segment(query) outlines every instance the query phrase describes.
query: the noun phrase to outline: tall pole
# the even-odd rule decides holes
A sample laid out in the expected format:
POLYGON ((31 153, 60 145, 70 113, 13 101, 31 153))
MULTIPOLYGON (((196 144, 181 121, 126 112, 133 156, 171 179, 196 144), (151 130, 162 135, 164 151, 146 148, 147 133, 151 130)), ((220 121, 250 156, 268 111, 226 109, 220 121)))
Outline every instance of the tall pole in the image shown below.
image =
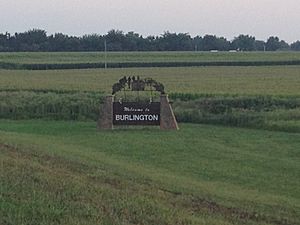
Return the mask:
POLYGON ((107 69, 107 43, 105 38, 104 42, 104 46, 105 56, 105 69, 107 69))

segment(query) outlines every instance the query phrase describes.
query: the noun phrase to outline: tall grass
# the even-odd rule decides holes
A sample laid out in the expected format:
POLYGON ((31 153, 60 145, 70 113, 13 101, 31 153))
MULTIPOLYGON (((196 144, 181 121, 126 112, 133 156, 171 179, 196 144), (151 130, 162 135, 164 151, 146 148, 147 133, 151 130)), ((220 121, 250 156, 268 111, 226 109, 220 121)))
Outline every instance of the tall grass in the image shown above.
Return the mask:
POLYGON ((274 66, 272 67, 211 67, 169 68, 142 68, 120 69, 59 70, 32 71, 26 70, 0 70, 0 90, 42 90, 46 91, 50 90, 63 91, 90 91, 111 93, 111 86, 123 76, 139 76, 142 78, 150 77, 164 84, 167 93, 176 93, 174 92, 202 95, 250 95, 265 95, 300 96, 299 86, 300 84, 300 78, 299 74, 300 66, 291 66, 287 67, 281 66, 274 66))
MULTIPOLYGON (((250 96, 232 96, 185 94, 178 93, 171 95, 171 98, 176 118, 180 122, 198 123, 207 124, 216 124, 228 126, 248 127, 295 132, 300 132, 300 97, 250 96)), ((68 120, 77 120, 81 121, 88 120, 97 120, 99 116, 99 110, 104 97, 103 93, 95 92, 58 92, 2 91, 0 94, 0 118, 11 119, 41 119, 68 120)), ((116 97, 117 101, 121 96, 123 101, 136 101, 134 100, 146 101, 150 97, 141 94, 138 98, 134 95, 128 93, 125 100, 120 92, 116 97)), ((158 96, 154 94, 154 100, 158 101, 158 96)))
POLYGON ((18 92, 10 91, 2 91, 0 94, 0 118, 13 119, 29 119, 42 118, 60 120, 96 120, 99 115, 99 106, 104 96, 100 93, 92 92, 85 93, 83 92, 67 93, 43 92, 36 92, 22 91, 18 92))
POLYGON ((230 126, 249 127, 276 130, 282 130, 294 132, 300 132, 300 128, 299 123, 297 126, 297 121, 300 121, 300 98, 294 97, 284 98, 267 96, 245 97, 238 96, 236 97, 202 97, 196 100, 183 101, 179 100, 175 100, 173 105, 174 107, 175 114, 179 122, 188 122, 210 124, 220 124, 230 126), (281 121, 279 125, 276 121, 281 121), (282 121, 288 121, 290 122, 285 123, 282 121), (295 124, 291 123, 293 120, 295 124))
MULTIPOLYGON (((146 62, 222 62, 226 61, 233 62, 252 62, 256 61, 260 62, 267 61, 265 62, 282 61, 296 61, 300 60, 300 52, 238 52, 234 53, 224 52, 213 53, 209 52, 173 52, 108 52, 106 60, 111 63, 146 62)), ((0 53, 0 62, 3 62, 17 64, 70 64, 101 63, 105 62, 105 56, 104 52, 27 52, 3 53, 0 53)))
POLYGON ((76 69, 80 69, 105 68, 105 66, 108 68, 129 68, 160 67, 190 67, 209 66, 213 67, 217 66, 221 67, 222 66, 269 66, 292 65, 300 65, 300 60, 293 60, 289 61, 249 61, 251 62, 245 61, 231 61, 209 62, 125 62, 101 63, 68 63, 62 64, 64 63, 51 64, 47 63, 41 64, 28 64, 8 63, 4 63, 0 62, 0 69, 12 69, 17 70, 15 69, 26 70, 55 70, 76 69))

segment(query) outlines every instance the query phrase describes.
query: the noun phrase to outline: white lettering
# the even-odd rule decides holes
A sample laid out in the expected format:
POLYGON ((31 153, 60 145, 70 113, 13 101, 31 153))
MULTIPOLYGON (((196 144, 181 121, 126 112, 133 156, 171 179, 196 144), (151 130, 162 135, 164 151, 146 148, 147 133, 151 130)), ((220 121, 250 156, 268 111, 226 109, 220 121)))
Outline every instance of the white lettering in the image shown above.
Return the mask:
POLYGON ((117 114, 116 116, 115 114, 115 120, 118 121, 158 121, 159 119, 159 115, 150 115, 152 114, 146 115, 148 114, 144 115, 127 115, 129 114, 121 115, 117 114))

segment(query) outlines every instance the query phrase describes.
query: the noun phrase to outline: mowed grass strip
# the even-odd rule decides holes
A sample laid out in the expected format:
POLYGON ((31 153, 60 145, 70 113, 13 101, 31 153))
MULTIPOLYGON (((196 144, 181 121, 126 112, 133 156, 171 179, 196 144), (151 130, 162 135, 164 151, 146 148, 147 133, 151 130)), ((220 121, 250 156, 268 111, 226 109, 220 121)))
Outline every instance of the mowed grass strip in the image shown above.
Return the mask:
POLYGON ((163 83, 168 93, 176 92, 183 93, 190 93, 230 95, 300 95, 299 86, 300 88, 300 66, 267 66, 265 67, 201 67, 179 68, 146 68, 114 69, 65 70, 47 71, 29 71, 7 70, 0 70, 0 90, 35 90, 78 91, 96 91, 110 93, 112 85, 124 76, 133 76, 150 77, 163 83))
POLYGON ((207 221, 217 224, 223 220, 215 219, 205 219, 201 220, 191 218, 182 211, 180 207, 171 207, 166 200, 171 199, 170 194, 161 192, 153 187, 128 180, 109 172, 106 168, 91 166, 64 158, 50 154, 42 154, 31 149, 23 149, 17 148, 7 145, 0 144, 1 168, 1 181, 0 224, 29 224, 33 225, 66 224, 106 224, 104 225, 131 224, 196 224, 200 222, 207 221))
MULTIPOLYGON (((227 52, 219 52, 215 53, 207 52, 108 52, 106 60, 108 62, 182 62, 243 62, 264 61, 268 62, 273 61, 291 61, 300 60, 300 52, 233 52, 235 53, 227 52)), ((0 62, 23 64, 63 64, 86 63, 98 63, 105 62, 105 52, 16 52, 14 53, 0 53, 0 62)))
POLYGON ((43 217, 45 225, 54 220, 67 224, 82 223, 81 218, 86 218, 86 224, 92 224, 96 221, 104 221, 103 224, 216 224, 299 224, 300 196, 299 156, 300 142, 299 134, 206 126, 182 124, 180 132, 161 132, 153 129, 131 130, 117 130, 109 132, 96 132, 94 123, 55 122, 39 121, 23 121, 15 122, 2 120, 0 128, 1 158, 2 169, 1 176, 5 182, 2 185, 2 218, 11 221, 15 218, 26 220, 43 217), (18 212, 19 217, 13 217, 14 212, 18 212), (23 195, 28 197, 23 200, 23 195))

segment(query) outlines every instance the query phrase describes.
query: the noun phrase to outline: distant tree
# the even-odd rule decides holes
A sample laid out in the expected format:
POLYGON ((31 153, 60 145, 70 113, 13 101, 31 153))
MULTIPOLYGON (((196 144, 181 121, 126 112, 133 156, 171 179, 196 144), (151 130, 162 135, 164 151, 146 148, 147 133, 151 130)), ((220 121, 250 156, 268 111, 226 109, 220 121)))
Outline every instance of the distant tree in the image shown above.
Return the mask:
POLYGON ((123 48, 124 50, 129 51, 134 51, 143 50, 144 46, 145 48, 144 43, 145 45, 143 37, 139 35, 139 34, 132 31, 130 32, 128 32, 125 36, 125 42, 123 48))
POLYGON ((266 43, 265 42, 260 40, 256 40, 255 43, 255 51, 265 51, 266 45, 266 43))
POLYGON ((284 41, 282 40, 280 41, 278 37, 271 36, 271 38, 270 36, 266 43, 266 50, 269 51, 285 50, 289 50, 290 46, 284 41))
POLYGON ((262 51, 266 49, 267 51, 286 50, 299 50, 299 41, 295 42, 290 46, 285 41, 281 40, 277 37, 269 37, 268 42, 254 40, 256 38, 248 35, 240 35, 231 42, 226 40, 226 38, 213 35, 197 36, 193 38, 187 33, 174 33, 166 32, 159 36, 149 36, 145 38, 137 33, 132 31, 125 34, 119 30, 111 30, 105 35, 92 34, 79 37, 66 35, 61 33, 57 33, 48 37, 46 31, 39 29, 33 29, 28 31, 12 35, 7 32, 0 34, 0 51, 85 51, 104 51, 104 42, 106 41, 108 50, 113 51, 199 51, 206 51, 213 50, 226 51, 232 49, 239 49, 245 51, 262 51))
POLYGON ((255 49, 255 37, 249 36, 250 35, 245 35, 241 34, 232 41, 231 45, 233 49, 235 49, 243 51, 254 51, 255 49))
POLYGON ((266 43, 266 50, 269 51, 275 51, 279 49, 280 47, 280 42, 278 37, 276 37, 270 36, 272 37, 269 37, 266 43))
POLYGON ((143 44, 144 42, 144 45, 142 49, 144 51, 157 51, 158 49, 157 45, 158 43, 158 37, 153 36, 149 35, 151 36, 147 36, 145 40, 144 38, 143 44))
POLYGON ((190 35, 186 33, 178 33, 180 34, 175 33, 171 33, 167 31, 159 38, 158 39, 158 46, 159 50, 164 51, 188 51, 193 49, 192 44, 192 40, 190 35))
POLYGON ((53 35, 51 35, 48 39, 48 40, 50 47, 50 51, 63 51, 67 50, 65 48, 66 40, 68 37, 68 36, 61 33, 57 33, 53 35))
POLYGON ((80 40, 80 50, 85 51, 103 51, 104 49, 104 40, 103 36, 97 34, 94 34, 90 35, 84 35, 80 40))
POLYGON ((283 40, 280 41, 280 46, 279 50, 286 50, 284 51, 290 50, 290 45, 283 40))
POLYGON ((296 51, 300 51, 300 41, 297 41, 291 44, 291 50, 296 51))
POLYGON ((114 30, 109 31, 105 36, 106 42, 107 40, 107 46, 108 50, 113 51, 123 51, 123 47, 126 41, 125 35, 124 35, 123 31, 112 29, 114 30))
POLYGON ((9 51, 9 42, 10 34, 6 32, 5 34, 0 34, 0 51, 5 51, 3 52, 9 51))
POLYGON ((48 39, 50 52, 51 51, 77 51, 81 50, 80 47, 81 41, 80 43, 80 38, 76 37, 74 37, 62 34, 63 33, 56 33, 55 35, 51 35, 48 39))
POLYGON ((197 36, 193 38, 193 43, 194 51, 201 51, 202 49, 201 50, 202 44, 202 40, 204 39, 200 36, 197 36))
POLYGON ((15 36, 15 46, 21 51, 34 51, 45 50, 44 46, 47 41, 47 36, 46 31, 37 29, 33 29, 23 33, 16 33, 15 36))
POLYGON ((222 51, 229 50, 230 44, 230 42, 229 42, 224 38, 223 37, 219 38, 214 35, 205 35, 200 42, 200 50, 204 51, 217 50, 222 51))

